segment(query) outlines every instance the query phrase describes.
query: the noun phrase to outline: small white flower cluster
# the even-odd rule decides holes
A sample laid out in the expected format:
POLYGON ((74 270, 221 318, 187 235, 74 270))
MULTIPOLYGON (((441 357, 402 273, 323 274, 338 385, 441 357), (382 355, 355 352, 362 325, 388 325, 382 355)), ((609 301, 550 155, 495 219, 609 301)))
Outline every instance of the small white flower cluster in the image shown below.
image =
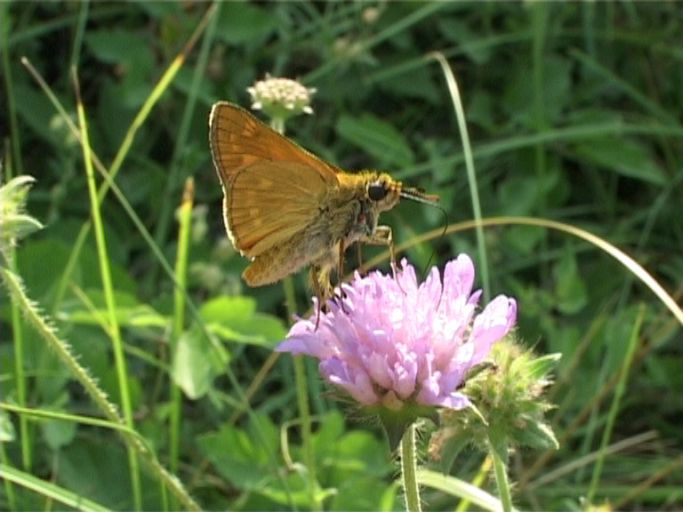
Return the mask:
POLYGON ((247 89, 252 99, 252 109, 261 110, 272 117, 288 117, 302 113, 310 114, 314 111, 310 106, 312 95, 316 92, 316 88, 308 88, 297 81, 285 78, 275 78, 267 74, 265 79, 256 82, 253 87, 247 89))

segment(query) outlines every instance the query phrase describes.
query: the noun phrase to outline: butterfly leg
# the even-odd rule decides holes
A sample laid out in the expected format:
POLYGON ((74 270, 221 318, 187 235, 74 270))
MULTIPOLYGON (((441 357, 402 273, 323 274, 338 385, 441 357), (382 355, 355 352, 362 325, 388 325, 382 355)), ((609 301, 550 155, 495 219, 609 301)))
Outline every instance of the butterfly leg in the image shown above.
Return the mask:
POLYGON ((390 259, 392 270, 395 270, 396 263, 392 229, 388 226, 383 226, 381 225, 376 227, 374 232, 371 236, 363 238, 362 242, 366 244, 388 246, 390 253, 390 259))
POLYGON ((310 276, 311 286, 317 299, 317 310, 315 330, 317 330, 319 323, 322 309, 326 306, 326 302, 333 294, 333 290, 330 281, 330 269, 328 266, 316 265, 312 265, 310 271, 310 276))
POLYGON ((346 247, 343 239, 339 242, 338 255, 338 259, 337 278, 339 293, 335 292, 334 294, 340 305, 343 312, 348 314, 345 308, 343 299, 346 297, 346 293, 343 288, 342 284, 344 273, 344 256, 346 247))
MULTIPOLYGON (((397 269, 392 229, 388 226, 383 226, 381 225, 376 227, 375 232, 370 236, 363 239, 362 241, 367 244, 388 246, 390 255, 390 265, 395 279, 396 277, 396 269, 397 269)), ((400 282, 397 281, 397 283, 400 289, 400 282)))

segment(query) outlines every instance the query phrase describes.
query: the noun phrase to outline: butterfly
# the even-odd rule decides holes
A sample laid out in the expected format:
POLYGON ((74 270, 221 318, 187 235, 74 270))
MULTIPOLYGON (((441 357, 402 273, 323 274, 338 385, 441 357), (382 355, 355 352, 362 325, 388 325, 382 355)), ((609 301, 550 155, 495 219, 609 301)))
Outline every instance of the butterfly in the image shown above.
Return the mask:
POLYGON ((235 249, 251 261, 241 276, 250 287, 268 285, 309 266, 312 287, 320 305, 332 296, 331 271, 336 270, 338 280, 342 278, 344 253, 351 244, 358 243, 388 246, 394 252, 391 227, 377 224, 380 213, 391 209, 403 198, 430 204, 438 202, 438 197, 404 185, 386 173, 372 170, 347 172, 307 151, 259 120, 243 108, 228 102, 217 102, 212 107, 209 120, 209 135, 212 158, 223 189, 223 215, 227 233, 235 249))

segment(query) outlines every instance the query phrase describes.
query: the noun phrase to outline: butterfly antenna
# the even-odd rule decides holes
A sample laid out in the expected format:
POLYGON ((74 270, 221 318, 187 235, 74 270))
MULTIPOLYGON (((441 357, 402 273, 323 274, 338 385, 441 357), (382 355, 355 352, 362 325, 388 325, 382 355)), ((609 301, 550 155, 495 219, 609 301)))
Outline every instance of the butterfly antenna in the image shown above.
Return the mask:
MULTIPOLYGON (((448 217, 447 213, 445 209, 435 204, 432 205, 442 213, 444 222, 443 223, 443 230, 439 236, 436 240, 437 242, 441 240, 445 235, 447 231, 448 227, 448 217)), ((423 275, 425 275, 435 256, 436 250, 434 249, 431 253, 426 265, 423 271, 423 275)))
POLYGON ((432 194, 428 194, 421 190, 413 187, 403 187, 400 192, 400 196, 407 199, 421 203, 435 206, 439 199, 437 195, 432 194))

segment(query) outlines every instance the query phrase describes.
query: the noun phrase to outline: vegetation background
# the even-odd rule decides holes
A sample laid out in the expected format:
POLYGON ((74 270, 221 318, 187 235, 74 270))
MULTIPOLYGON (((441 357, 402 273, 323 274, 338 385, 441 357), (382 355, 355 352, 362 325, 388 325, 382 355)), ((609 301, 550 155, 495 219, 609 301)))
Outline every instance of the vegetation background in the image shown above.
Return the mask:
MULTIPOLYGON (((442 68, 424 55, 438 50, 446 57, 458 81, 468 123, 483 218, 507 216, 484 229, 491 292, 515 295, 520 305, 518 335, 539 353, 563 353, 548 398, 558 406, 548 416, 562 447, 557 451, 518 450, 509 467, 518 507, 537 510, 576 509, 607 503, 618 509, 681 509, 683 505, 683 386, 681 325, 641 279, 599 248, 563 231, 519 224, 510 215, 552 219, 588 231, 630 253, 679 301, 683 290, 683 8, 676 2, 499 3, 341 2, 328 3, 74 2, 0 3, 2 174, 35 176, 27 210, 46 226, 18 246, 14 262, 27 290, 82 364, 117 405, 127 399, 130 425, 204 509, 313 509, 305 484, 291 357, 273 358, 271 349, 286 333, 287 319, 281 285, 248 290, 239 278, 246 263, 227 243, 221 217, 221 191, 208 153, 207 120, 211 104, 221 98, 249 107, 246 88, 266 75, 292 77, 315 89, 312 115, 289 120, 286 131, 296 142, 346 169, 378 168, 438 195, 452 225, 474 218, 457 121, 442 68), (72 121, 78 124, 72 66, 78 74, 92 150, 114 176, 119 192, 109 191, 100 207, 113 293, 104 288, 95 235, 88 227, 92 212, 81 144, 22 60, 34 65, 72 121), (193 211, 178 209, 188 177, 194 178, 193 211), (185 285, 187 297, 175 292, 174 279, 185 285)), ((0 297, 0 422, 2 426, 0 508, 16 510, 61 508, 168 509, 188 507, 155 471, 140 463, 111 421, 91 422, 92 418, 108 418, 54 348, 3 291, 0 297)), ((314 431, 315 471, 325 496, 324 509, 373 510, 400 508, 395 466, 378 426, 361 423, 327 395, 311 360, 307 367, 314 431)), ((467 251, 481 261, 473 229, 441 235, 445 220, 440 210, 404 203, 383 217, 418 269, 467 251), (431 240, 416 245, 412 239, 435 229, 431 240)), ((453 459, 423 460, 424 465, 470 482, 477 476, 485 456, 470 449, 453 459)), ((428 509, 454 509, 459 493, 424 488, 428 509)), ((295 279, 300 314, 311 304, 303 275, 295 279)), ((494 493, 491 479, 485 477, 480 485, 494 493)))

